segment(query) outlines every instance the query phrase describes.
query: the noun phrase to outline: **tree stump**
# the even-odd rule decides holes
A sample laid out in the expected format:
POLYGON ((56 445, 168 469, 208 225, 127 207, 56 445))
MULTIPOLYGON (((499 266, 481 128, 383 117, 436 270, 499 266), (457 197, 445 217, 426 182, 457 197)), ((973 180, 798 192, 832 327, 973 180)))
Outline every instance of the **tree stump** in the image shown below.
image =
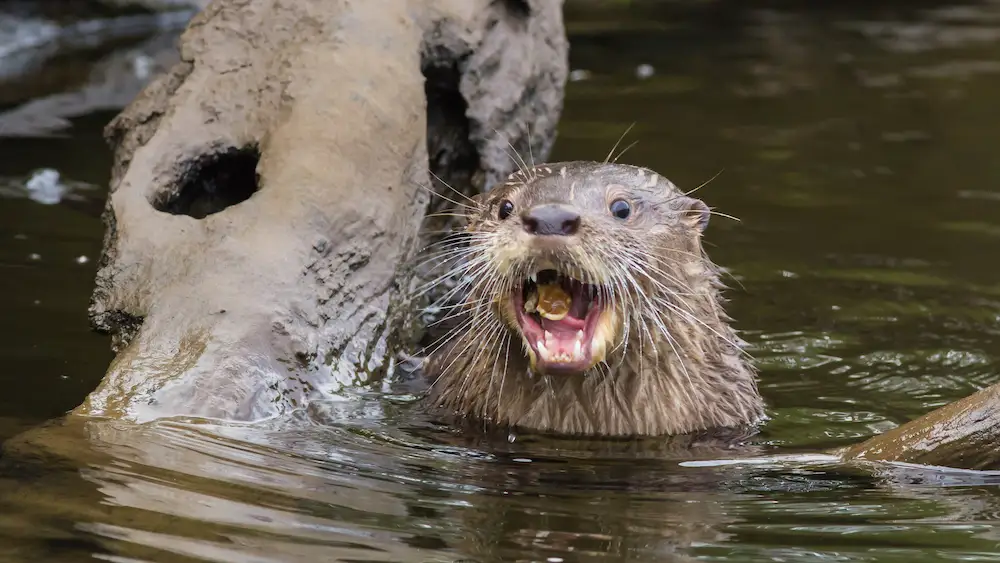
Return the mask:
POLYGON ((107 231, 89 315, 96 329, 110 333, 116 357, 100 385, 75 412, 79 414, 141 421, 172 416, 254 420, 276 416, 349 385, 361 384, 386 371, 395 346, 406 339, 408 261, 423 239, 418 233, 429 203, 434 210, 447 202, 430 196, 429 170, 469 193, 487 189, 513 168, 509 148, 544 159, 554 138, 567 72, 567 50, 560 0, 216 0, 192 19, 180 42, 181 62, 152 82, 105 130, 116 156, 104 219, 107 231))

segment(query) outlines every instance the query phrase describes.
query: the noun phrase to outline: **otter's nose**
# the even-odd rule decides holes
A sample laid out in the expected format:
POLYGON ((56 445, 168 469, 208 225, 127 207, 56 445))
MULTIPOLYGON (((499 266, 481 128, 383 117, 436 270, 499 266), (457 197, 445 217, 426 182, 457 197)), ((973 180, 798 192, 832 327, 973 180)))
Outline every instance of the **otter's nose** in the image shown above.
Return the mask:
POLYGON ((546 204, 533 207, 522 213, 522 222, 526 232, 536 235, 572 235, 576 233, 580 225, 581 219, 579 213, 572 208, 564 205, 554 204, 546 204))

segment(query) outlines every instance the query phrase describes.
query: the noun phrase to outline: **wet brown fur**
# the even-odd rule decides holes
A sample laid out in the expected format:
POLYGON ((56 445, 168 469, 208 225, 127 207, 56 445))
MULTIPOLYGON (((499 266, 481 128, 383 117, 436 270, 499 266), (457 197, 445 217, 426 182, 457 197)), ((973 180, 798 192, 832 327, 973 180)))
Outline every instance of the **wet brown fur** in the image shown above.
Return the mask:
POLYGON ((430 399, 438 406, 462 417, 525 429, 561 434, 612 436, 685 434, 709 430, 753 427, 763 417, 763 405, 752 369, 722 307, 720 273, 702 249, 701 232, 707 223, 709 208, 651 170, 627 165, 584 162, 543 164, 511 175, 506 183, 479 197, 468 207, 468 250, 461 255, 468 288, 460 325, 427 360, 423 371, 432 380, 430 399), (506 297, 540 255, 528 245, 520 226, 519 212, 537 203, 572 203, 584 217, 579 231, 567 245, 549 254, 561 270, 583 280, 617 279, 619 320, 628 317, 628 338, 624 345, 612 345, 604 361, 580 376, 533 374, 509 301, 506 297), (633 215, 624 222, 608 212, 608 202, 623 195, 633 203, 633 215), (514 203, 515 212, 503 222, 497 218, 497 208, 504 199, 514 203))

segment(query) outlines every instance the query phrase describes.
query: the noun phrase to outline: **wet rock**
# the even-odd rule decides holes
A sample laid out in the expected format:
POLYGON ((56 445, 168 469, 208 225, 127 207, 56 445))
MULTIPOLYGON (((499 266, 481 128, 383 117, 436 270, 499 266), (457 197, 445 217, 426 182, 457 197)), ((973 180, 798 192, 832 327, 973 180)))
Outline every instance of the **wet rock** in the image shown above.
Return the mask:
POLYGON ((168 29, 176 29, 186 24, 194 14, 194 9, 159 13, 113 15, 109 14, 78 14, 73 17, 54 18, 42 11, 4 11, 0 8, 0 79, 14 75, 57 53, 84 48, 93 48, 112 41, 133 38, 141 38, 168 29))
MULTIPOLYGON (((567 48, 559 0, 403 0, 387 3, 356 0, 307 0, 279 3, 217 0, 193 19, 180 44, 180 62, 156 78, 105 130, 116 156, 105 217, 107 231, 90 314, 95 327, 110 334, 117 356, 98 389, 79 408, 78 413, 141 420, 181 414, 247 420, 274 416, 385 372, 408 319, 408 259, 421 241, 418 232, 428 204, 429 169, 466 193, 487 188, 512 170, 507 144, 544 159, 553 141, 567 75, 567 48)), ((446 202, 434 197, 429 206, 439 210, 446 202)))
MULTIPOLYGON (((8 108, 46 96, 74 92, 100 77, 91 76, 97 58, 112 56, 114 51, 134 47, 136 43, 159 34, 179 33, 195 13, 192 9, 156 13, 132 10, 126 11, 112 10, 92 0, 81 2, 60 2, 40 0, 36 2, 23 2, 0 4, 0 105, 8 108)), ((118 98, 129 96, 114 106, 116 110, 136 95, 137 89, 122 91, 118 98)), ((7 123, 0 122, 0 134, 10 130, 7 123)))
POLYGON ((68 126, 68 119, 99 110, 119 110, 130 101, 154 74, 168 68, 179 59, 176 47, 176 37, 195 12, 191 10, 160 13, 120 13, 95 8, 93 2, 71 3, 37 2, 0 5, 0 103, 5 109, 0 115, 0 136, 33 136, 49 134, 68 126))
POLYGON ((61 27, 52 21, 38 17, 28 17, 0 13, 0 61, 21 51, 40 47, 55 40, 59 35, 61 27))
POLYGON ((48 135, 69 127, 70 119, 98 111, 118 110, 126 106, 154 76, 166 71, 179 61, 179 53, 176 47, 177 33, 167 32, 152 37, 136 45, 115 50, 92 65, 90 71, 81 84, 68 84, 63 91, 41 96, 0 113, 0 137, 24 136, 37 137, 48 135))

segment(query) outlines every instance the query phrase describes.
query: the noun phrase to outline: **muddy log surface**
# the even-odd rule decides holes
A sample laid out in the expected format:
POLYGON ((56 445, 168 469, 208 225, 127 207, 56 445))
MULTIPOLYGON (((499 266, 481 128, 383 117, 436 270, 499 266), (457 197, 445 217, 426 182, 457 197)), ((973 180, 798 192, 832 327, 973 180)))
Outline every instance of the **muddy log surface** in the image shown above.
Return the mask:
POLYGON ((105 130, 116 154, 105 217, 105 242, 91 307, 92 324, 111 335, 116 357, 98 388, 75 411, 81 414, 143 421, 172 415, 250 420, 273 416, 384 372, 395 344, 405 341, 407 261, 421 242, 418 232, 428 205, 429 169, 462 189, 482 191, 513 168, 507 144, 542 159, 552 144, 567 72, 567 48, 559 1, 415 0, 405 1, 216 1, 194 18, 180 41, 180 62, 153 81, 105 130))

